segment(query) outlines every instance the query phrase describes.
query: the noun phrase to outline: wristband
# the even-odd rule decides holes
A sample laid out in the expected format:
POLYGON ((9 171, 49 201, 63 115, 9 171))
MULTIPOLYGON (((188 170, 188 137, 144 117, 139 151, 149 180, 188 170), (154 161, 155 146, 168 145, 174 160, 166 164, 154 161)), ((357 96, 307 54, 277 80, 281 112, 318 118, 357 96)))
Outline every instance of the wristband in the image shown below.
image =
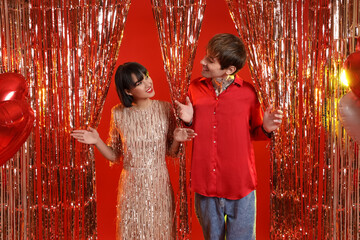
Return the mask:
POLYGON ((262 124, 261 128, 265 135, 269 138, 271 138, 273 136, 273 132, 270 132, 270 133, 265 130, 262 124))
POLYGON ((192 124, 192 120, 188 123, 184 122, 184 124, 185 126, 190 127, 192 124))

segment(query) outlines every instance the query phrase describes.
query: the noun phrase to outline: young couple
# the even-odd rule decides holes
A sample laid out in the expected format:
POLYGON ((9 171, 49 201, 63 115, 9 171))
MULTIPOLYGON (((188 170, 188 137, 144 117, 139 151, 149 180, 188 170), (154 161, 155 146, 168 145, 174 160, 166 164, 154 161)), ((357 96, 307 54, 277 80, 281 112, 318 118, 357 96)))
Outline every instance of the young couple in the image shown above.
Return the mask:
POLYGON ((180 143, 194 139, 191 172, 191 188, 195 193, 195 208, 205 239, 225 239, 226 234, 226 240, 255 239, 256 201, 255 189, 257 184, 252 140, 268 139, 281 124, 282 114, 280 110, 267 109, 263 115, 253 86, 236 75, 246 62, 246 53, 244 45, 239 38, 231 34, 217 34, 208 43, 205 57, 201 60, 203 77, 193 80, 189 87, 186 103, 176 102, 177 114, 190 128, 175 128, 175 121, 170 103, 152 100, 154 93, 153 84, 148 72, 142 65, 133 62, 120 65, 115 76, 116 87, 121 103, 113 108, 108 144, 103 143, 95 129, 73 131, 72 136, 82 143, 94 144, 103 155, 111 161, 123 161, 123 170, 119 181, 118 196, 117 239, 165 239, 175 239, 174 212, 174 200, 164 155, 176 156, 180 143))

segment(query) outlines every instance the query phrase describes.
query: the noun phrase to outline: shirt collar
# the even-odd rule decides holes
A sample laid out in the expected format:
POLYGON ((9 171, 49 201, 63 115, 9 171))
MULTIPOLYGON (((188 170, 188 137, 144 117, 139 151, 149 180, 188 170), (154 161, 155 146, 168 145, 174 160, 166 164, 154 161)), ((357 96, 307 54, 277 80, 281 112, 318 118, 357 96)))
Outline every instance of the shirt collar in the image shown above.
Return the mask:
POLYGON ((235 75, 235 77, 234 84, 238 86, 243 86, 243 79, 237 75, 235 75))
MULTIPOLYGON (((243 82, 244 80, 240 77, 237 75, 235 75, 235 79, 233 83, 234 84, 238 86, 243 86, 243 82)), ((204 78, 204 77, 199 80, 201 81, 205 81, 211 84, 212 84, 212 79, 208 78, 204 78)))

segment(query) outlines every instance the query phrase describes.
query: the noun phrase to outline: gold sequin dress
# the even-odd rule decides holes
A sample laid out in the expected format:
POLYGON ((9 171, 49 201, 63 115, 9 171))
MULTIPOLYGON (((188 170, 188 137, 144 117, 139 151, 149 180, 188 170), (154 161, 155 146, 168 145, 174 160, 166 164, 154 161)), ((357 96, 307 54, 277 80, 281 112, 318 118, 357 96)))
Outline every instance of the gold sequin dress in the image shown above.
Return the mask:
POLYGON ((119 180, 118 193, 117 218, 117 239, 135 240, 166 240, 175 239, 174 217, 174 203, 173 192, 169 177, 165 157, 172 140, 175 125, 171 108, 171 103, 153 100, 147 108, 139 110, 135 107, 127 108, 120 105, 115 106, 112 110, 112 116, 108 144, 117 154, 123 162, 123 169, 119 180))

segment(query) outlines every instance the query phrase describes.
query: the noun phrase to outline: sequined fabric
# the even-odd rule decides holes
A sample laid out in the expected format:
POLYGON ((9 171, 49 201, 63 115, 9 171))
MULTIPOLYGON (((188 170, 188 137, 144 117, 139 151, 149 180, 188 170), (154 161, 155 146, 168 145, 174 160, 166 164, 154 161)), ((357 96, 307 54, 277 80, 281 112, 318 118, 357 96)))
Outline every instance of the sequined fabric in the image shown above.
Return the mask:
POLYGON ((118 152, 119 159, 123 161, 123 169, 120 177, 118 189, 117 222, 117 239, 143 239, 166 240, 175 238, 175 233, 173 217, 175 211, 174 207, 173 192, 168 173, 165 157, 167 150, 171 143, 174 126, 173 116, 170 103, 152 100, 151 105, 144 109, 137 109, 136 107, 126 108, 121 105, 115 106, 112 111, 112 118, 109 136, 108 145, 118 152))

